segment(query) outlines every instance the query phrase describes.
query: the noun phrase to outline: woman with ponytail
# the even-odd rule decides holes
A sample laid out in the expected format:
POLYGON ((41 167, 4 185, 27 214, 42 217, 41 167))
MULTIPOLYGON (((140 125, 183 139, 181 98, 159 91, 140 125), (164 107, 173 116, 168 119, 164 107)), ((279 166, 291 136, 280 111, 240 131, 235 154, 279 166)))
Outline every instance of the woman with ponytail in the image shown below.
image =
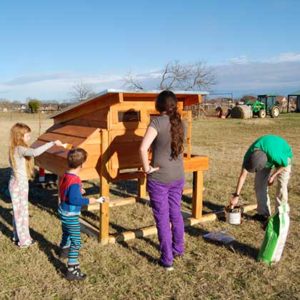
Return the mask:
POLYGON ((184 127, 181 116, 177 110, 177 99, 173 92, 165 90, 160 93, 156 100, 156 110, 161 114, 152 120, 147 130, 140 147, 140 154, 143 164, 144 171, 147 175, 147 188, 150 198, 151 205, 158 232, 161 253, 160 264, 168 270, 173 270, 173 263, 174 257, 183 255, 184 251, 184 224, 181 212, 181 200, 184 183, 183 152, 184 134, 184 127), (152 160, 150 165, 148 159, 148 150, 152 146, 152 160))

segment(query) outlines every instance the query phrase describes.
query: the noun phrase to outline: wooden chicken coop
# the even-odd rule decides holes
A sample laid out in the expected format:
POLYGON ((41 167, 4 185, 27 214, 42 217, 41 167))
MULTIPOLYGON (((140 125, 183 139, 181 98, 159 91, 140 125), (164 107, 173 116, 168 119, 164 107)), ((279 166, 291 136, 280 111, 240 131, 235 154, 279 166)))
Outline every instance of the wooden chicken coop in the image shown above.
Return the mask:
MULTIPOLYGON (((100 204, 89 205, 88 210, 99 210, 100 221, 99 228, 94 227, 82 219, 82 223, 91 231, 97 234, 100 242, 104 244, 121 240, 126 240, 139 236, 155 233, 155 227, 139 229, 135 232, 125 232, 118 236, 109 235, 109 209, 113 207, 133 203, 142 199, 147 199, 145 174, 143 172, 138 150, 143 137, 152 117, 157 116, 159 112, 155 111, 155 100, 160 91, 143 92, 137 92, 114 90, 107 90, 92 98, 70 107, 52 116, 55 124, 50 128, 35 141, 32 147, 37 147, 47 142, 59 139, 64 143, 68 143, 75 147, 80 147, 88 151, 88 158, 80 174, 81 180, 87 180, 100 178, 100 195, 109 196, 109 184, 119 180, 137 179, 138 185, 138 194, 130 197, 116 199, 100 204)), ((203 171, 208 170, 208 156, 192 155, 191 135, 192 131, 192 118, 191 111, 184 110, 184 108, 201 102, 206 92, 175 92, 178 100, 178 107, 187 125, 187 136, 184 157, 184 166, 185 172, 193 172, 193 188, 183 190, 185 194, 192 194, 192 209, 190 224, 195 224, 202 218, 203 171)), ((34 160, 36 165, 60 176, 67 170, 67 150, 55 146, 34 160)))

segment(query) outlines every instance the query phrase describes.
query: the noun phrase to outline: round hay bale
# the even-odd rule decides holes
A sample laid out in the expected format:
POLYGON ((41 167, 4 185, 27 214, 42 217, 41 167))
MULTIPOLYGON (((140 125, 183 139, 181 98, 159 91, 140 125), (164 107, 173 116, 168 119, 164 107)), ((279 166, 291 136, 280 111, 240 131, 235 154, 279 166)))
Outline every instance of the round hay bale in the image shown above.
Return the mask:
POLYGON ((232 118, 249 119, 253 117, 253 113, 251 107, 246 105, 238 105, 233 108, 231 112, 231 116, 232 118))

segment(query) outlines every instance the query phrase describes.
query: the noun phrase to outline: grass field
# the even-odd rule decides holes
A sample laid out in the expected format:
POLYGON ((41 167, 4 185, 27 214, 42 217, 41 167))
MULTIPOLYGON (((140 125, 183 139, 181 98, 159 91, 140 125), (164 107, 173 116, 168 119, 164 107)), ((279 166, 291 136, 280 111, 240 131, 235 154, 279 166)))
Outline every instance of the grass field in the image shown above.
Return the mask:
MULTIPOLYGON (((9 129, 16 120, 28 123, 33 128, 33 138, 37 136, 39 129, 37 116, 19 115, 10 116, 3 114, 0 117, 0 140, 2 141, 0 167, 0 262, 0 299, 202 299, 300 299, 300 184, 300 114, 281 115, 279 119, 226 120, 212 119, 203 119, 193 122, 193 153, 209 155, 210 161, 210 169, 205 175, 204 212, 218 210, 227 204, 228 199, 235 186, 243 155, 252 141, 261 135, 271 133, 283 136, 292 146, 295 157, 290 185, 291 227, 282 260, 276 265, 270 267, 255 261, 264 233, 259 224, 248 218, 238 227, 231 226, 221 221, 207 223, 186 229, 186 255, 175 263, 175 271, 168 273, 155 263, 159 257, 157 236, 153 236, 120 244, 101 246, 94 239, 82 234, 84 244, 81 253, 81 267, 88 275, 86 282, 70 283, 63 279, 62 274, 65 262, 60 260, 56 253, 61 233, 60 224, 56 212, 56 190, 51 188, 43 190, 39 186, 31 185, 30 198, 30 225, 32 236, 39 244, 29 249, 19 249, 11 242, 12 228, 11 224, 12 208, 7 192, 8 172, 7 154, 9 129), (205 232, 219 230, 226 230, 236 238, 233 249, 208 243, 202 237, 205 232)), ((111 232, 132 229, 154 223, 150 208, 141 204, 112 209, 111 218, 111 232)), ((242 194, 245 203, 255 203, 253 188, 253 176, 249 176, 242 194)), ((135 185, 132 181, 114 186, 114 189, 133 190, 135 185)), ((94 182, 86 182, 86 187, 89 193, 97 191, 94 182)), ((187 211, 191 206, 191 199, 184 196, 183 206, 187 211)), ((51 126, 51 121, 42 119, 41 131, 51 126)), ((275 187, 270 191, 273 199, 275 187)))

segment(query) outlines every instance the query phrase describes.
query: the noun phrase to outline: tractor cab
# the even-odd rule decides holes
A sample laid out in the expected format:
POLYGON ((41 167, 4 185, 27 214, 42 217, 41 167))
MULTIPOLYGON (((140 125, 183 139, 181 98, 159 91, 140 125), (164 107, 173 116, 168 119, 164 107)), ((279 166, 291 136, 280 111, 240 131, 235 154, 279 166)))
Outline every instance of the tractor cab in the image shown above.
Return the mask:
POLYGON ((279 116, 280 112, 279 106, 279 102, 277 100, 277 96, 275 95, 258 95, 256 100, 264 104, 265 108, 265 114, 267 114, 274 118, 279 116))

